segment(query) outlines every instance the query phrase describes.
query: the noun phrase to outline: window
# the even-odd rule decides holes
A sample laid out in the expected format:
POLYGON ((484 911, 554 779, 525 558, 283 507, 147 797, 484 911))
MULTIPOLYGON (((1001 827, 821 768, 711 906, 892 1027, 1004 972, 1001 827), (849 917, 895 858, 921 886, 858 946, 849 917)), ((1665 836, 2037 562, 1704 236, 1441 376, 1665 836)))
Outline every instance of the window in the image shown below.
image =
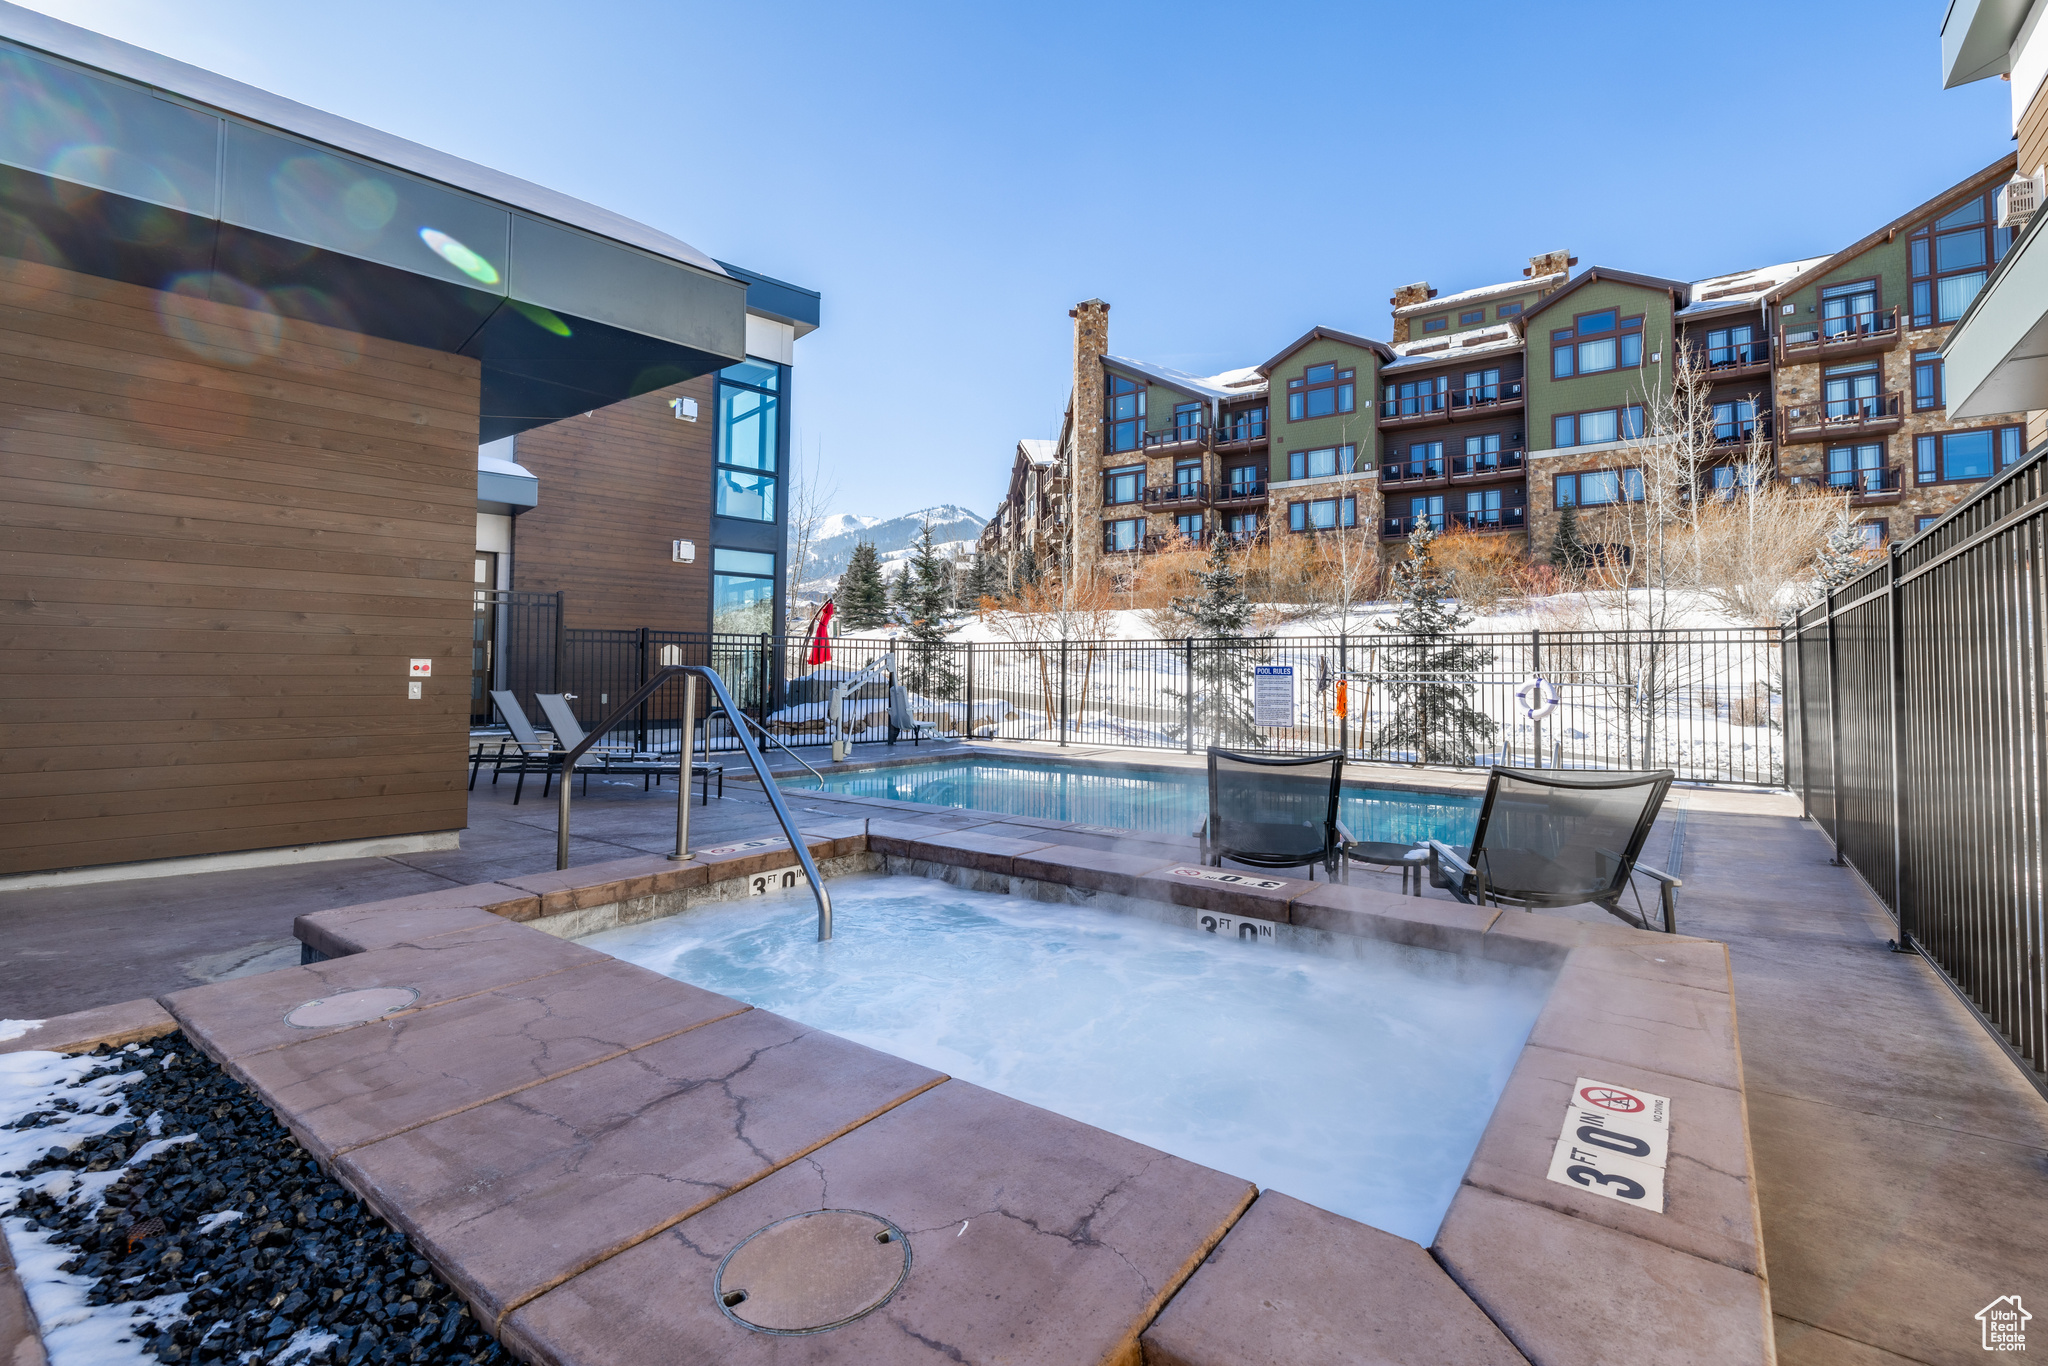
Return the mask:
POLYGON ((1120 375, 1111 374, 1109 378, 1110 434, 1110 449, 1113 453, 1140 449, 1145 426, 1147 393, 1144 387, 1120 375))
POLYGON ((1873 493, 1885 486, 1885 447, 1883 441, 1828 448, 1826 453, 1827 469, 1827 482, 1830 487, 1873 493))
POLYGON ((1525 516, 1524 495, 1519 487, 1504 489, 1475 490, 1466 492, 1464 511, 1460 521, 1463 526, 1474 528, 1493 528, 1524 525, 1525 516))
POLYGON ((780 450, 779 408, 781 368, 773 363, 747 360, 719 372, 715 402, 718 415, 714 506, 718 515, 773 523, 777 517, 777 478, 780 450))
POLYGON ((713 548, 712 630, 721 633, 759 634, 773 631, 773 602, 776 579, 776 556, 772 553, 713 548))
POLYGON ((1710 472, 1711 487, 1717 491, 1726 492, 1754 487, 1760 476, 1754 466, 1719 465, 1712 468, 1710 472))
POLYGON ((1142 501, 1145 484, 1145 471, 1142 465, 1107 471, 1104 476, 1105 505, 1131 504, 1142 501))
POLYGON ((1557 476, 1554 487, 1556 506, 1560 508, 1567 506, 1592 507, 1611 505, 1620 501, 1641 502, 1643 497, 1642 474, 1636 469, 1588 471, 1557 476))
POLYGON ((1426 521, 1438 531, 1444 529, 1444 499, 1441 495, 1413 497, 1410 501, 1409 523, 1411 527, 1426 521))
POLYGON ((1447 327, 1449 321, 1445 318, 1440 317, 1425 320, 1421 329, 1426 333, 1440 331, 1447 327))
POLYGON ((1504 319, 1520 315, 1523 309, 1523 304, 1519 302, 1499 305, 1496 309, 1496 318, 1504 319))
POLYGON ((1382 408, 1383 416, 1408 416, 1440 411, 1444 409, 1448 401, 1449 380, 1447 376, 1438 376, 1433 378, 1385 385, 1382 408))
POLYGON ((1251 491, 1256 489, 1261 482, 1262 468, 1256 465, 1244 465, 1231 468, 1228 473, 1229 488, 1234 496, 1247 496, 1251 491))
POLYGON ((1333 529, 1340 526, 1348 528, 1356 526, 1356 498, 1346 497, 1293 503, 1289 507, 1289 524, 1292 531, 1311 531, 1333 529))
POLYGON ((1501 396, 1500 370, 1496 367, 1484 370, 1467 372, 1463 375, 1462 402, 1468 405, 1498 401, 1501 396))
POLYGON ((1472 474, 1497 469, 1500 463, 1501 437, 1498 433, 1464 438, 1464 453, 1454 472, 1460 474, 1472 474))
POLYGON ((1231 536, 1243 538, 1255 534, 1259 525, 1259 514, 1252 512, 1226 515, 1224 531, 1231 536))
POLYGON ((1753 327, 1746 325, 1710 330, 1707 334, 1707 359, 1710 370, 1761 363, 1769 357, 1767 344, 1754 341, 1753 327))
POLYGON ((1223 418, 1223 428, 1218 438, 1225 441, 1240 441, 1258 439, 1265 437, 1266 410, 1263 406, 1226 413, 1223 418))
POLYGON ((1916 533, 1924 533, 1941 520, 1940 515, 1924 515, 1916 518, 1916 533))
POLYGON ((1878 362, 1871 362, 1825 368, 1822 375, 1826 417, 1829 422, 1851 422, 1882 415, 1883 400, 1879 393, 1880 372, 1878 362))
POLYGON ((1142 544, 1144 523, 1143 519, 1129 519, 1109 522, 1105 524, 1104 550, 1113 552, 1138 550, 1142 544))
POLYGON ((1295 479, 1323 477, 1354 473, 1355 447, 1351 445, 1292 452, 1289 456, 1289 479, 1295 479))
POLYGON ((1385 477, 1392 479, 1415 479, 1440 477, 1444 472, 1442 463, 1443 445, 1441 441, 1411 443, 1405 462, 1397 458, 1384 466, 1385 477))
POLYGON ((2017 426, 2007 426, 1916 437, 1916 482, 1923 484, 1977 480, 1990 477, 1997 469, 2016 462, 2024 450, 2024 428, 2017 426))
POLYGON ((1750 398, 1712 404, 1714 441, 1725 443, 1750 440, 1755 428, 1754 403, 1750 398))
POLYGON ((1176 516, 1176 528, 1180 536, 1192 541, 1198 541, 1202 538, 1204 523, 1204 514, 1196 513, 1176 516))
POLYGON ((1554 420, 1554 444, 1559 447, 1596 444, 1622 439, 1636 439, 1643 435, 1643 409, 1636 404, 1617 409, 1605 409, 1582 413, 1558 415, 1554 420))
POLYGON ((1880 551, 1886 542, 1888 534, 1888 522, 1884 520, 1874 520, 1858 524, 1856 529, 1860 540, 1862 550, 1866 552, 1880 551))
POLYGON ((1912 323, 1916 328, 1951 323, 1959 319, 1981 288, 1991 267, 2001 259, 2012 242, 2013 229, 1996 227, 1996 196, 2005 192, 2002 187, 1969 198, 1929 224, 1923 224, 1908 237, 1912 280, 1912 323))
POLYGON ((1576 316, 1573 328, 1553 330, 1553 378, 1608 372, 1618 368, 1634 368, 1641 364, 1643 315, 1619 319, 1617 309, 1608 309, 1576 316))
POLYGON ((1914 392, 1914 407, 1916 411, 1945 407, 1941 353, 1937 350, 1915 352, 1913 358, 1914 392))
POLYGON ((1821 335, 1830 339, 1849 337, 1874 330, 1877 325, 1878 294, 1876 281, 1866 280, 1827 286, 1820 291, 1821 335))
POLYGON ((1339 369, 1333 362, 1308 367, 1302 376, 1288 381, 1288 414, 1291 421, 1329 416, 1335 413, 1348 413, 1355 410, 1355 394, 1354 369, 1339 369))
POLYGON ((1199 462, 1177 464, 1175 468, 1175 490, 1177 495, 1183 497, 1194 496, 1201 482, 1202 466, 1199 462))
POLYGON ((1178 440, 1195 440, 1200 433, 1203 405, 1199 402, 1175 405, 1174 414, 1174 425, 1175 435, 1178 440))
POLYGON ((1482 308, 1474 311, 1462 312, 1459 316, 1459 322, 1461 326, 1468 326, 1483 323, 1485 318, 1485 312, 1482 308))

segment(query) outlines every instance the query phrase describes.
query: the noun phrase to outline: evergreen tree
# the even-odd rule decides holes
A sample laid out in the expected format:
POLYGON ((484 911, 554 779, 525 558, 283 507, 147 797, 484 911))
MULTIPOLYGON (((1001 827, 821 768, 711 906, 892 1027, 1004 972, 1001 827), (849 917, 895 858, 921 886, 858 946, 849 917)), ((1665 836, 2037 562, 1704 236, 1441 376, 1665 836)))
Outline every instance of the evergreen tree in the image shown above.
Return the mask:
POLYGON ((895 624, 906 622, 910 616, 909 592, 911 579, 907 564, 887 580, 888 621, 895 624))
POLYGON ((1455 577, 1440 570, 1433 559, 1434 528, 1422 519, 1409 538, 1408 558, 1391 566, 1393 585, 1401 604, 1392 624, 1378 628, 1401 638, 1384 652, 1388 669, 1376 679, 1393 714, 1375 737, 1378 749, 1413 752, 1418 762, 1466 765, 1490 745, 1499 728, 1496 722, 1472 704, 1477 688, 1474 675, 1494 662, 1494 652, 1459 640, 1455 634, 1472 620, 1451 598, 1455 577))
POLYGON ((967 570, 960 606, 969 610, 978 610, 983 599, 1001 598, 1005 586, 1001 569, 993 557, 985 551, 977 550, 967 570))
MULTIPOLYGON (((1194 699, 1193 715, 1197 734, 1206 733, 1212 743, 1228 746, 1263 746, 1265 740, 1253 723, 1249 696, 1247 651, 1241 645, 1254 610, 1244 587, 1244 576, 1229 555, 1227 538, 1213 538, 1205 568, 1197 573, 1198 594, 1174 599, 1170 609, 1185 623, 1188 636, 1194 639, 1192 688, 1194 699)), ((1186 708, 1187 694, 1168 690, 1166 695, 1186 708)))
POLYGON ((952 659, 952 646, 948 636, 952 594, 952 565, 937 552, 928 521, 899 580, 904 586, 904 603, 909 613, 908 644, 905 653, 905 680, 912 691, 931 698, 950 699, 959 692, 960 674, 952 659))
POLYGON ((1578 575, 1590 564, 1591 555, 1580 535, 1575 505, 1566 504, 1561 510, 1557 527, 1549 554, 1549 562, 1553 568, 1566 575, 1578 575))
POLYGON ((860 541, 856 546, 842 575, 835 597, 838 617, 843 628, 849 630, 865 630, 884 625, 887 619, 887 597, 874 544, 860 541))
POLYGON ((1869 566, 1865 543, 1857 525, 1845 514, 1839 516, 1823 544, 1815 564, 1815 589, 1822 594, 1834 591, 1863 573, 1869 566))

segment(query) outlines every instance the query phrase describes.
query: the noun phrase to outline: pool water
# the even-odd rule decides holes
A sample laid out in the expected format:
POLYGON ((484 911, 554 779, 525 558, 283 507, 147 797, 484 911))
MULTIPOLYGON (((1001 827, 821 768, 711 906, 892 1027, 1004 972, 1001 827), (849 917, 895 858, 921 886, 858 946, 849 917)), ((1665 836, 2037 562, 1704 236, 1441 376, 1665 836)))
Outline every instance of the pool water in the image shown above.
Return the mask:
POLYGON ((1285 1193, 1426 1245, 1432 1240, 1551 983, 1550 973, 1373 942, 1365 959, 1328 957, 1203 933, 1135 916, 977 892, 918 877, 862 876, 834 881, 835 939, 820 945, 809 891, 717 905, 667 920, 602 932, 582 941, 612 955, 1285 1193))
MULTIPOLYGON (((823 791, 1081 823, 1114 829, 1192 835, 1208 814, 1207 772, 1200 770, 1115 770, 1091 766, 976 759, 948 760, 825 775, 822 782, 807 774, 779 781, 785 789, 823 791)), ((1357 840, 1411 843, 1437 838, 1458 848, 1469 843, 1476 825, 1481 797, 1347 786, 1340 796, 1340 819, 1357 840)))

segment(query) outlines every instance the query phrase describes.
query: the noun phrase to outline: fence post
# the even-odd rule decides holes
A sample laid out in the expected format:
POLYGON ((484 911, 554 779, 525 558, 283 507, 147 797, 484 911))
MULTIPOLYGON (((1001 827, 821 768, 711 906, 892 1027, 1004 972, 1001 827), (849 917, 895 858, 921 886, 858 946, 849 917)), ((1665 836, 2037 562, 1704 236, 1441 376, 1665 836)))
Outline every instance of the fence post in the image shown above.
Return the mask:
POLYGON ((763 727, 767 726, 769 714, 773 709, 773 681, 776 665, 772 634, 764 631, 760 636, 760 666, 759 719, 763 727))
POLYGON ((1184 694, 1183 698, 1184 722, 1184 753, 1193 754, 1194 700, 1194 646, 1193 637, 1184 639, 1184 694))
POLYGON ((965 691, 965 714, 962 725, 960 739, 971 739, 973 735, 974 665, 974 644, 971 640, 965 642, 966 662, 964 687, 965 691))
POLYGON ((565 680, 566 647, 565 592, 559 589, 555 594, 555 633, 553 679, 553 691, 566 693, 567 687, 565 680))
MULTIPOLYGON (((1533 766, 1539 770, 1543 767, 1542 748, 1542 718, 1531 716, 1533 766)), ((1532 629, 1530 633, 1531 645, 1531 676, 1540 676, 1542 672, 1541 645, 1541 629, 1532 629)))
POLYGON ((1348 757, 1349 748, 1348 737, 1349 698, 1348 633, 1340 630, 1339 653, 1339 685, 1344 691, 1346 705, 1339 717, 1339 749, 1348 757))
MULTIPOLYGON (((638 674, 636 686, 644 686, 649 678, 648 642, 649 628, 643 626, 638 628, 636 644, 638 659, 638 674)), ((648 721, 649 703, 644 700, 636 710, 636 731, 635 748, 637 752, 646 752, 648 747, 648 721)))
POLYGON ((1067 744, 1068 720, 1068 652, 1067 641, 1063 638, 1060 643, 1060 675, 1059 698, 1060 705, 1059 724, 1059 745, 1063 747, 1067 744))
POLYGON ((1829 723, 1831 790, 1831 840, 1834 850, 1832 862, 1835 866, 1847 866, 1842 853, 1841 811, 1840 714, 1839 675, 1834 603, 1835 590, 1830 589, 1824 597, 1830 710, 1829 723))
POLYGON ((1908 882, 1905 869, 1903 836, 1905 809, 1903 782, 1907 769, 1902 751, 1905 743, 1904 668, 1904 646, 1900 547, 1895 543, 1889 547, 1887 600, 1889 635, 1890 772, 1893 875, 1893 910, 1898 932, 1892 946, 1898 952, 1914 952, 1907 914, 1908 882))

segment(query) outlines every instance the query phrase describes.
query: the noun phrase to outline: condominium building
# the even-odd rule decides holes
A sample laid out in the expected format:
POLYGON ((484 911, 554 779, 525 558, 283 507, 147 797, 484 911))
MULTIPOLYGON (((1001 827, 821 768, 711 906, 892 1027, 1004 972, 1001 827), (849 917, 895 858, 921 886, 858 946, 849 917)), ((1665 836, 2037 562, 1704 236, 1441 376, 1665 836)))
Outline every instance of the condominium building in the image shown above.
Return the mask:
MULTIPOLYGON (((1392 296, 1391 343, 1318 325, 1262 363, 1201 377, 1110 351, 1107 303, 1091 299, 1074 308, 1074 394, 1036 490, 1059 488, 1072 512, 1057 541, 1041 534, 1033 544, 1084 563, 1223 536, 1288 535, 1367 526, 1388 542, 1406 537, 1420 521, 1510 538, 1532 557, 1546 555, 1563 507, 1597 510, 1643 496, 1636 453, 1686 354, 1706 385, 1712 436, 1702 493, 1731 492, 1754 476, 1843 491, 1870 547, 1917 533, 2027 448, 2026 412, 1951 411, 1941 356, 1951 330, 2014 241, 2007 155, 1834 253, 1691 281, 1579 262, 1562 249, 1531 256, 1518 278, 1442 294, 1423 281, 1403 286, 1392 296)), ((1044 516, 1021 505, 1016 474, 997 523, 1044 516)))

